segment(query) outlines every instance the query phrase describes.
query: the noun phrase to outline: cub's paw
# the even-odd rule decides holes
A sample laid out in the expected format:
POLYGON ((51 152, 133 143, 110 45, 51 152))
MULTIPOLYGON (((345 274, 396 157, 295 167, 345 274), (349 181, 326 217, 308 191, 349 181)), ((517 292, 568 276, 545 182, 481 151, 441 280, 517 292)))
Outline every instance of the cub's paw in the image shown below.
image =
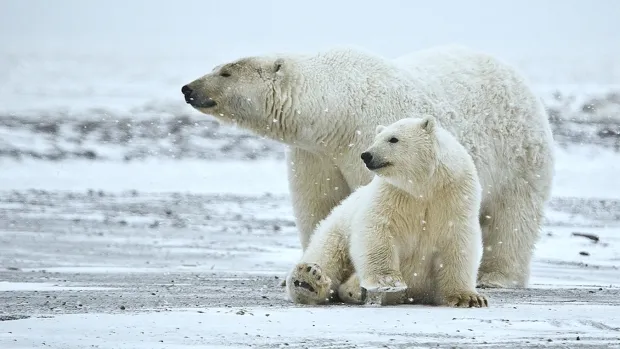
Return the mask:
POLYGON ((488 301, 486 296, 479 294, 474 291, 462 291, 453 294, 446 297, 445 301, 445 305, 453 307, 460 307, 469 308, 474 307, 478 308, 483 307, 488 307, 488 301))
POLYGON ((399 292, 404 290, 408 287, 403 281, 401 276, 393 275, 382 275, 371 279, 363 281, 360 285, 369 292, 399 292))
POLYGON ((365 300, 365 294, 363 294, 362 289, 360 285, 359 279, 356 274, 352 274, 346 283, 341 284, 338 289, 338 295, 340 300, 345 303, 350 304, 363 304, 365 300))
POLYGON ((324 274, 318 264, 310 263, 300 263, 290 273, 286 281, 286 286, 287 292, 292 301, 296 303, 314 305, 329 303, 332 293, 330 288, 331 282, 330 278, 324 274))

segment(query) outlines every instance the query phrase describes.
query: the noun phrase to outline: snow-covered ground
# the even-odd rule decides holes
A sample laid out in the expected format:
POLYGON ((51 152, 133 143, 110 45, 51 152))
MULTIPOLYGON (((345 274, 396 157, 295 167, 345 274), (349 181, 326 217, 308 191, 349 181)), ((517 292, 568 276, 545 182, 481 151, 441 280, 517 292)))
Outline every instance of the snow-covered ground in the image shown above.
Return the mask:
POLYGON ((287 301, 278 281, 300 254, 288 195, 283 161, 266 160, 221 162, 178 160, 145 161, 125 163, 79 160, 55 162, 38 161, 6 162, 0 177, 0 262, 7 270, 0 272, 0 320, 15 320, 0 322, 0 348, 36 347, 77 348, 91 346, 100 348, 281 347, 327 347, 331 348, 435 346, 446 347, 543 347, 611 347, 620 345, 620 196, 617 180, 620 174, 619 155, 608 150, 579 148, 559 152, 558 179, 533 264, 531 286, 528 290, 505 291, 483 290, 492 300, 489 309, 443 309, 420 306, 381 307, 372 304, 361 307, 297 307, 287 301), (594 240, 574 233, 593 235, 594 240))
POLYGON ((8 0, 0 2, 0 348, 120 348, 323 347, 327 348, 380 347, 620 347, 620 58, 620 4, 610 1, 552 3, 532 1, 494 2, 489 0, 420 2, 385 0, 379 6, 371 0, 333 2, 329 0, 296 3, 284 0, 175 1, 142 1, 8 0), (523 70, 548 107, 558 147, 555 184, 532 269, 531 288, 524 290, 483 290, 492 300, 489 309, 452 309, 420 306, 300 307, 287 302, 278 282, 300 253, 289 197, 282 145, 220 124, 186 106, 180 95, 180 87, 221 62, 246 55, 279 51, 310 51, 344 43, 362 46, 393 57, 421 47, 452 42, 463 43, 495 53, 523 70))

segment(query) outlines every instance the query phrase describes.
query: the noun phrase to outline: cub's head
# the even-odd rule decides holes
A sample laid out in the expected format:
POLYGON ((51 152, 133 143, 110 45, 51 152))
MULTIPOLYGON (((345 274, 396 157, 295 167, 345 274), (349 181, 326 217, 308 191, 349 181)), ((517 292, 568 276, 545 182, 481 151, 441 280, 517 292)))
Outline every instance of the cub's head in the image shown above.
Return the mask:
POLYGON ((437 158, 436 152, 437 142, 436 132, 438 126, 436 120, 432 115, 421 118, 408 118, 402 119, 388 126, 376 126, 376 133, 373 144, 360 156, 367 168, 379 176, 394 182, 403 183, 407 182, 411 183, 427 179, 434 172, 437 158))
POLYGON ((273 114, 276 101, 278 97, 282 80, 286 79, 287 62, 284 58, 268 57, 249 57, 215 67, 212 72, 201 77, 183 86, 181 90, 185 100, 189 105, 203 113, 211 115, 224 122, 232 122, 251 129, 259 127, 264 128, 269 126, 268 121, 265 116, 273 114))

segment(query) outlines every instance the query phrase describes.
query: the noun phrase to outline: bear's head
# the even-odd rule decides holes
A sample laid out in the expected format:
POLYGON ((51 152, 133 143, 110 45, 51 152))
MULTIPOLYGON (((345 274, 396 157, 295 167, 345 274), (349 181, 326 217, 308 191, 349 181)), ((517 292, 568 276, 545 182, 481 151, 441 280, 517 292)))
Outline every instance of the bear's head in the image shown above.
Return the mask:
POLYGON ((183 86, 181 90, 186 102, 195 109, 206 114, 211 115, 224 122, 237 124, 242 127, 253 129, 270 127, 270 123, 276 123, 271 119, 276 119, 281 112, 280 89, 286 76, 284 72, 286 68, 285 59, 276 57, 246 57, 233 62, 217 66, 209 73, 183 86), (269 120, 265 119, 264 115, 273 115, 269 120))
POLYGON ((399 120, 388 126, 378 125, 373 143, 367 150, 362 153, 361 157, 367 168, 379 176, 400 187, 410 186, 406 183, 413 183, 418 184, 424 182, 430 178, 435 170, 437 163, 437 122, 434 116, 426 116, 422 118, 407 118, 399 120))

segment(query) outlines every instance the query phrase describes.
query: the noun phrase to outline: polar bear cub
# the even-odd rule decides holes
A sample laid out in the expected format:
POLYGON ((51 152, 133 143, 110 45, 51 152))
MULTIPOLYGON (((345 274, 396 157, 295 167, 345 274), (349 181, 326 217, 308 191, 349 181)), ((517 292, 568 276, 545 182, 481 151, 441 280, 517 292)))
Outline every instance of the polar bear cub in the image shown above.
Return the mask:
POLYGON ((476 292, 476 279, 482 253, 482 240, 479 215, 482 192, 473 160, 463 146, 431 116, 420 118, 406 118, 387 126, 377 125, 374 143, 360 155, 367 168, 375 174, 371 182, 355 191, 338 205, 317 227, 303 256, 287 277, 287 293, 293 302, 305 304, 323 304, 339 299, 351 303, 364 302, 364 290, 402 294, 389 301, 395 304, 405 302, 465 307, 488 307, 487 297, 476 292))

